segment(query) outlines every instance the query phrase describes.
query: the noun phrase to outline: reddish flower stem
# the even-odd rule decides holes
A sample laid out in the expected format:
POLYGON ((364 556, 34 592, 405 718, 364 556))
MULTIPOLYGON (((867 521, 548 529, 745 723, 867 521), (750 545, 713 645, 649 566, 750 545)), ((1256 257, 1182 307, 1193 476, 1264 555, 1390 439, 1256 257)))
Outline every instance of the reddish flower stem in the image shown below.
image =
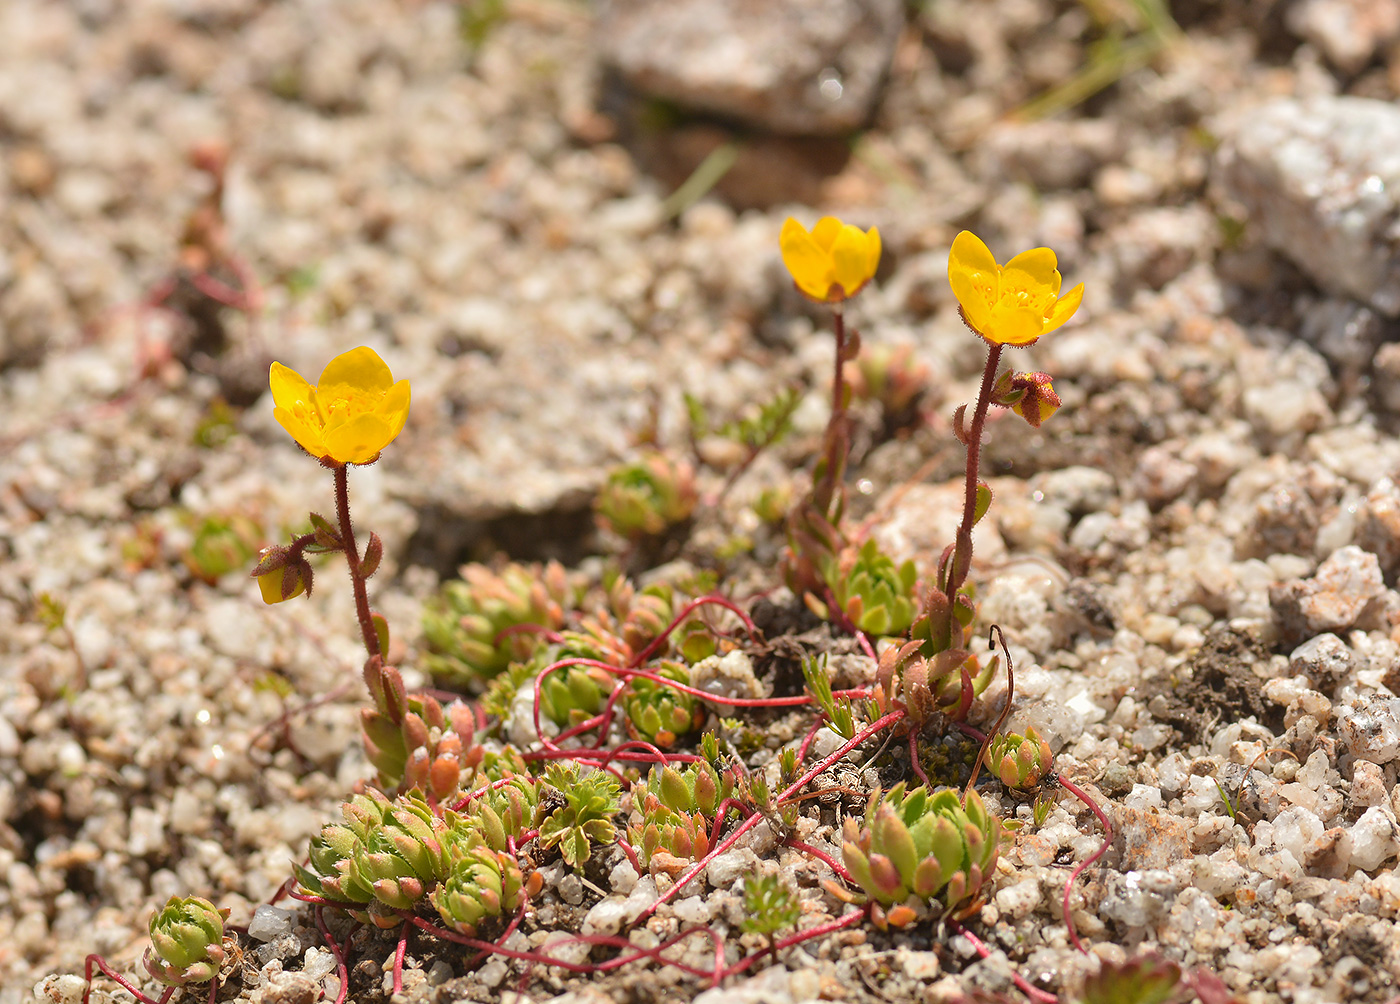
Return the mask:
POLYGON ((950 564, 945 594, 951 610, 957 591, 966 580, 972 554, 972 531, 975 515, 982 434, 1003 346, 999 343, 990 343, 988 356, 971 424, 967 431, 964 509, 956 537, 955 554, 950 564))
POLYGON ((593 717, 566 730, 552 740, 545 737, 541 731, 538 714, 540 681, 554 667, 548 667, 536 678, 535 689, 535 706, 534 713, 536 730, 546 748, 551 750, 560 748, 558 744, 592 729, 598 729, 599 737, 594 747, 583 748, 592 751, 600 751, 611 728, 612 720, 616 704, 627 691, 625 680, 619 683, 609 695, 602 711, 593 717))
POLYGON ((616 839, 617 844, 623 851, 632 867, 639 877, 646 873, 641 864, 635 849, 630 844, 626 839, 619 834, 616 839))
POLYGON ((805 762, 808 751, 815 738, 827 721, 825 712, 819 712, 798 749, 797 760, 798 764, 805 762))
POLYGON ((189 282, 194 288, 207 297, 223 305, 245 313, 252 313, 254 308, 253 297, 247 292, 238 290, 205 272, 199 272, 189 276, 189 282))
POLYGON ((857 884, 845 867, 823 851, 795 838, 790 838, 785 841, 786 845, 815 857, 827 864, 840 878, 853 885, 857 884))
POLYGON ((825 465, 821 479, 813 487, 811 505, 825 519, 832 522, 832 504, 841 488, 849 445, 846 427, 844 367, 846 347, 846 336, 842 306, 838 303, 832 307, 835 342, 835 361, 832 385, 831 413, 824 439, 823 450, 825 465))
MULTIPOLYGON (((552 673, 574 665, 593 667, 628 679, 640 677, 704 700, 723 705, 739 707, 783 707, 809 705, 812 699, 805 695, 777 698, 739 698, 713 694, 641 669, 617 667, 598 660, 577 657, 557 661, 548 666, 535 678, 532 709, 535 730, 546 750, 551 753, 563 752, 558 742, 594 728, 605 733, 615 706, 625 688, 620 684, 610 695, 603 711, 592 718, 571 728, 553 740, 543 733, 541 714, 541 688, 544 678, 552 673)), ((839 691, 832 696, 865 696, 865 690, 839 691)), ((583 749, 583 752, 600 752, 601 745, 583 749)), ((667 759, 678 760, 681 755, 670 754, 667 759)))
POLYGON ((1104 855, 1113 842, 1114 834, 1112 824, 1099 806, 1081 789, 1062 775, 1058 775, 1056 780, 1084 803, 1094 813, 1106 833, 1103 842, 1096 852, 1076 867, 1067 879, 1062 900, 1062 911, 1070 939, 1075 948, 1083 954, 1089 954, 1080 940, 1070 912, 1070 899, 1073 885, 1081 873, 1104 855))
MULTIPOLYGON (((167 1004, 176 987, 167 987, 158 1001, 145 995, 128 980, 112 969, 100 955, 94 953, 87 956, 85 962, 85 974, 86 984, 81 1004, 88 1004, 92 986, 92 971, 94 966, 109 978, 116 982, 143 1004, 167 1004)), ((217 987, 217 981, 211 981, 217 987)))
MULTIPOLYGON (((532 710, 535 732, 546 751, 555 752, 561 749, 555 741, 544 734, 541 717, 542 685, 545 678, 552 673, 574 665, 598 668, 610 673, 616 673, 618 668, 599 660, 577 657, 554 662, 541 671, 534 680, 532 710)), ((613 708, 624 687, 620 684, 610 694, 603 712, 594 718, 571 729, 559 738, 563 739, 582 731, 593 722, 597 721, 605 734, 613 708)))
POLYGON ((347 465, 341 464, 333 467, 338 522, 354 594, 357 615, 365 647, 370 658, 378 655, 382 656, 368 600, 365 579, 361 571, 361 563, 353 533, 349 506, 347 465))
POLYGON ((910 728, 908 732, 908 738, 911 766, 927 791, 933 793, 933 785, 922 767, 917 747, 918 729, 910 728))
MULTIPOLYGON (((665 753, 654 745, 643 740, 629 740, 608 751, 603 752, 598 761, 601 767, 606 767, 612 760, 623 758, 624 754, 635 748, 649 755, 648 762, 663 764, 673 762, 670 755, 665 753)), ((694 762, 704 758, 692 754, 694 761, 679 761, 682 762, 694 762)), ((675 756, 688 756, 683 753, 675 756)))
MULTIPOLYGON (((871 736, 900 720, 905 715, 901 709, 889 713, 868 726, 837 750, 800 777, 774 800, 774 804, 779 804, 800 790, 809 782, 871 736)), ((761 814, 755 813, 746 820, 722 843, 712 848, 706 856, 686 871, 676 883, 641 913, 634 923, 639 922, 649 916, 662 905, 675 897, 680 890, 704 870, 713 859, 728 850, 742 836, 764 818, 761 814)))
POLYGON ((402 992, 402 981, 404 962, 406 954, 408 936, 412 929, 412 923, 408 920, 404 921, 394 955, 392 993, 396 995, 402 992))
POLYGON ((642 958, 651 958, 678 969, 692 976, 713 979, 716 973, 661 957, 660 953, 687 937, 699 933, 706 934, 722 948, 723 943, 718 934, 709 928, 691 928, 676 935, 654 948, 640 948, 622 937, 598 935, 579 936, 552 942, 551 947, 577 943, 631 949, 631 954, 621 955, 600 963, 575 963, 539 952, 525 952, 513 950, 498 944, 458 934, 433 924, 421 917, 412 916, 408 919, 412 924, 434 935, 483 952, 543 965, 556 966, 571 972, 589 974, 616 969, 642 958))
POLYGON ((332 936, 324 919, 322 905, 317 904, 313 911, 315 921, 322 938, 330 948, 336 961, 340 987, 335 1004, 343 1004, 348 994, 348 968, 344 954, 340 946, 332 936))
POLYGON ((738 707, 764 707, 769 708, 799 706, 811 703, 811 698, 804 695, 796 695, 791 697, 751 698, 726 697, 694 688, 641 669, 627 668, 613 670, 626 677, 642 677, 701 699, 724 705, 738 707))
MULTIPOLYGON (((1012 976, 1013 983, 1035 1004, 1056 1004, 1058 998, 1054 995, 1035 988, 1018 973, 1013 970, 1012 976)), ((979 938, 956 921, 950 921, 953 928, 961 935, 966 938, 981 958, 986 960, 990 955, 990 951, 987 947, 979 938)))
POLYGON ((470 801, 487 793, 510 784, 516 779, 516 775, 510 775, 499 780, 475 789, 465 794, 453 807, 453 811, 460 812, 464 810, 470 801))
POLYGON ((739 799, 730 797, 721 801, 716 808, 714 822, 709 843, 712 847, 718 843, 720 836, 720 832, 726 819, 728 811, 732 808, 737 809, 744 815, 745 819, 753 815, 755 810, 739 799))
MULTIPOLYGON (((528 903, 528 898, 522 897, 520 905, 513 918, 504 931, 493 943, 498 946, 503 946, 510 938, 524 918, 528 903)), ((473 969, 484 960, 489 953, 482 950, 469 961, 466 968, 473 969)))
POLYGON ((956 603, 959 590, 965 582, 970 569, 973 550, 972 531, 975 520, 979 468, 983 430, 1003 346, 998 343, 991 343, 970 428, 966 429, 966 460, 964 505, 961 519, 951 551, 951 558, 947 558, 946 578, 943 584, 947 610, 942 623, 931 625, 935 640, 941 641, 944 648, 952 647, 957 630, 956 603))
POLYGON ((656 652, 675 629, 695 610, 704 605, 718 605, 730 611, 740 618, 750 636, 758 635, 759 631, 749 616, 736 604, 721 596, 711 595, 697 598, 687 603, 666 628, 641 651, 635 655, 631 661, 633 667, 640 666, 656 652))
POLYGON ((833 921, 818 925, 774 943, 770 947, 746 957, 727 968, 715 979, 715 986, 722 979, 735 975, 747 968, 756 961, 802 942, 833 933, 851 925, 868 914, 868 906, 833 921))
POLYGON ((320 907, 330 907, 347 911, 363 909, 366 904, 360 903, 337 901, 318 896, 302 893, 292 889, 288 894, 291 898, 320 907))

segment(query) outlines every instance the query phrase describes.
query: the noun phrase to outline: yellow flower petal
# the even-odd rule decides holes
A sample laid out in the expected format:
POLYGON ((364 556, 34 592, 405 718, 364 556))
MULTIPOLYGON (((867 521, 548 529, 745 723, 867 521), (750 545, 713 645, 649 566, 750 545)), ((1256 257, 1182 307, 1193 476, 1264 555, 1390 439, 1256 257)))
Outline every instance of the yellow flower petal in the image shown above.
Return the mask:
POLYGON ((275 361, 270 366, 269 383, 275 404, 280 407, 293 408, 297 402, 314 402, 314 388, 297 372, 275 361))
POLYGON ((376 410, 376 414, 382 418, 390 429, 389 442, 397 437, 402 430, 410 407, 411 393, 409 382, 407 379, 396 382, 385 396, 384 400, 376 410))
POLYGON ((1036 310, 1017 305, 1012 301, 1002 300, 991 310, 990 331, 982 332, 985 336, 994 341, 1017 346, 1025 345, 1035 341, 1044 331, 1044 316, 1036 310))
POLYGON ((1048 288, 1052 295, 1058 294, 1062 277, 1057 270, 1057 258, 1052 249, 1041 247, 1023 252, 1015 256, 1002 267, 1002 289, 1004 294, 1008 286, 1024 289, 1035 288, 1048 288))
MULTIPOLYGON (((955 237, 950 251, 949 264, 950 277, 955 271, 968 275, 976 280, 978 273, 984 273, 994 280, 999 272, 999 267, 988 247, 975 235, 969 231, 962 231, 955 237)), ((996 287, 993 281, 993 293, 996 287)))
POLYGON ((820 219, 812 231, 813 240, 822 251, 829 255, 844 225, 841 220, 831 215, 820 219))
POLYGON ((326 431, 325 442, 328 454, 339 463, 362 464, 371 462, 394 437, 394 432, 382 416, 372 413, 362 413, 326 431))
POLYGON ((868 270, 869 257, 867 252, 868 240, 865 234, 854 226, 847 225, 842 227, 831 248, 831 255, 835 282, 839 283, 845 296, 852 295, 868 282, 874 272, 868 270))
POLYGON ((878 269, 882 248, 881 239, 877 228, 872 225, 867 235, 867 254, 868 258, 867 267, 868 273, 872 278, 878 269))
POLYGON ((318 457, 324 455, 320 417, 317 409, 315 391, 299 373, 274 361, 270 367, 269 384, 274 400, 274 417, 291 436, 310 453, 318 457))
POLYGON ((327 452, 320 432, 319 423, 310 423, 295 413, 282 408, 274 408, 274 418, 294 440, 313 456, 319 458, 325 456, 327 452))
POLYGON ((1084 284, 1080 283, 1063 296, 1058 299, 1043 329, 1047 333, 1056 329, 1070 319, 1080 306, 1084 291, 1084 284))
POLYGON ((790 217, 784 224, 780 237, 780 247, 783 260, 799 289, 807 295, 819 300, 826 299, 831 281, 831 264, 829 256, 819 247, 811 234, 795 219, 790 217))
POLYGON ((985 286, 977 286, 975 278, 979 273, 969 273, 964 271, 950 272, 950 285, 955 296, 961 306, 968 324, 980 334, 985 335, 989 328, 991 320, 991 309, 985 286))
POLYGON ((390 368, 374 350, 361 345, 332 359, 323 370, 318 381, 318 389, 340 385, 347 385, 365 392, 387 392, 394 383, 390 368))

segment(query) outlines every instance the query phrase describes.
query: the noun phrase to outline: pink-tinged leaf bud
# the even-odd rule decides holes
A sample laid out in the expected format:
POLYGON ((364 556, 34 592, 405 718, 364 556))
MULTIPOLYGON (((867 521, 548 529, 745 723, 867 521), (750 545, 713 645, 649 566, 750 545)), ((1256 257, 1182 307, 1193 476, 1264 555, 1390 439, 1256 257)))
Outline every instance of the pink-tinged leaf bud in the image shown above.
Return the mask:
POLYGON ((372 576, 378 568, 383 557, 384 550, 382 541, 377 533, 371 532, 364 556, 361 562, 361 575, 365 578, 372 576))
POLYGON ((694 789, 694 800, 697 808, 708 816, 712 816, 717 808, 719 791, 719 779, 714 769, 707 762, 696 766, 694 789))
POLYGON ((666 766, 661 770, 660 781, 660 791, 662 802, 669 807, 678 811, 682 811, 689 807, 692 799, 690 790, 683 777, 674 767, 666 766))
POLYGON ((422 790, 427 788, 431 765, 431 761, 425 748, 420 746, 412 750, 409 755, 404 770, 404 786, 410 790, 416 788, 422 790))
POLYGON ((405 686, 401 674, 394 666, 384 666, 381 670, 384 682, 383 690, 385 706, 383 710, 392 719, 396 721, 402 721, 407 710, 408 700, 405 686))
POLYGON ((453 755, 440 755, 431 762, 428 783, 433 796, 441 801, 447 799, 457 791, 460 785, 461 770, 457 757, 453 755))
POLYGON ((413 712, 408 712, 403 716, 401 724, 404 736, 406 748, 412 751, 422 747, 426 750, 429 740, 429 732, 427 726, 419 715, 413 712))
POLYGON ((869 857, 870 869, 877 891, 889 897, 893 897, 900 892, 901 886, 899 871, 889 857, 878 853, 872 853, 869 857))
POLYGON ((315 512, 308 514, 315 536, 315 541, 317 545, 328 550, 338 550, 344 548, 338 529, 328 519, 315 512))

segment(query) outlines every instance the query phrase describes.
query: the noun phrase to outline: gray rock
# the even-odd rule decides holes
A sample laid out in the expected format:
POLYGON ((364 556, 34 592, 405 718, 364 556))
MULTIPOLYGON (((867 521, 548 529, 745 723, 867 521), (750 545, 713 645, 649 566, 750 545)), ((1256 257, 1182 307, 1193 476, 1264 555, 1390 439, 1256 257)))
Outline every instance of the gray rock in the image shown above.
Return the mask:
POLYGON ((1087 184, 1097 170, 1105 164, 1122 159, 1124 147, 1123 133, 1105 119, 1081 119, 1068 122, 1054 121, 1003 124, 992 129, 983 148, 982 174, 1014 181, 1028 181, 1037 189, 1043 191, 1081 187, 1087 184))
POLYGON ((799 135, 836 135, 859 127, 871 114, 904 21, 900 0, 766 0, 761 4, 740 0, 609 0, 601 9, 596 28, 602 56, 636 90, 698 110, 726 116, 781 133, 799 135))
POLYGON ((1224 139, 1216 161, 1216 177, 1224 191, 1243 205, 1263 242, 1291 259, 1323 288, 1363 301, 1391 318, 1400 315, 1400 230, 1396 226, 1400 194, 1400 109, 1380 101, 1344 97, 1273 101, 1217 125, 1224 139))
POLYGON ((1178 880, 1168 870, 1150 869, 1141 871, 1133 870, 1114 878, 1110 890, 1100 905, 1099 913, 1131 929, 1140 929, 1152 923, 1166 913, 1173 897, 1180 887, 1178 880))
MULTIPOLYGON (((1342 371, 1363 372, 1370 364, 1384 333, 1384 324, 1373 310, 1349 300, 1328 298, 1303 308, 1302 335, 1334 366, 1342 371)), ((1387 387, 1376 387, 1377 393, 1388 400, 1387 387)))
POLYGON ((1400 0, 1304 0, 1288 9, 1286 20, 1288 28, 1321 50, 1331 63, 1346 74, 1355 73, 1365 68, 1377 51, 1400 36, 1400 0))
POLYGON ((1386 591, 1376 556, 1352 545, 1339 549, 1321 565, 1313 579, 1295 579, 1276 584, 1270 588, 1270 602, 1284 637, 1297 639, 1325 632, 1348 629, 1362 621, 1377 605, 1386 591))
POLYGON ((289 935, 292 928, 291 914, 287 911, 270 905, 262 904, 257 907, 248 927, 248 936, 255 941, 266 942, 289 935))
POLYGON ((611 935, 616 933, 629 916, 628 906, 624 898, 613 896, 601 900, 590 909, 583 922, 581 931, 584 935, 601 934, 611 935))
POLYGON ((1191 851, 1190 823, 1184 819, 1150 810, 1121 807, 1116 812, 1116 825, 1122 849, 1124 869, 1159 869, 1168 868, 1177 861, 1190 857, 1191 851))
POLYGON ((1353 670, 1356 660, 1350 648, 1336 635, 1329 632, 1318 635, 1294 649, 1289 658, 1289 672, 1294 675, 1305 675, 1314 687, 1329 692, 1353 670))
POLYGON ((558 891, 563 900, 571 905, 577 905, 582 902, 584 889, 581 878, 573 872, 568 872, 558 882, 558 891))
POLYGON ((751 848, 743 847, 728 852, 712 859, 707 868, 707 878, 712 887, 719 888, 728 887, 745 874, 754 872, 758 865, 758 857, 751 848))
POLYGON ((774 966, 733 986, 712 988, 695 997, 695 1004, 789 1004, 793 999, 789 986, 789 975, 785 966, 774 966))
POLYGON ((1197 481, 1199 474, 1197 466, 1179 458, 1180 444, 1150 446, 1141 453, 1132 483, 1133 490, 1154 509, 1159 509, 1184 494, 1197 481))
POLYGON ((1348 749, 1356 758, 1378 764, 1385 764, 1400 757, 1400 698, 1363 697, 1341 708, 1337 716, 1337 728, 1348 749))
POLYGON ((1400 571, 1400 490, 1391 478, 1383 478, 1371 487, 1357 513, 1356 533, 1355 538, 1357 545, 1376 555, 1387 581, 1393 582, 1400 571))

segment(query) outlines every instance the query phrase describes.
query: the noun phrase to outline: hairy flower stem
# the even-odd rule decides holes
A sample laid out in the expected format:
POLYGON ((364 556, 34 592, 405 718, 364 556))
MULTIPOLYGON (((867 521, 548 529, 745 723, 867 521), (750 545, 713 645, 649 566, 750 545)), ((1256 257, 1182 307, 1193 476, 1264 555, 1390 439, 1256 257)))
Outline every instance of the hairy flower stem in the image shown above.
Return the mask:
POLYGON ((1081 953, 1087 955, 1087 951, 1079 939, 1070 911, 1070 899, 1073 886, 1079 875, 1102 856, 1112 844, 1114 837, 1114 831, 1111 823, 1099 805, 1080 788, 1062 775, 1058 775, 1055 780, 1078 798, 1094 813, 1106 833, 1104 841, 1096 852, 1076 867, 1066 881, 1062 902, 1062 911, 1070 939, 1074 947, 1081 953))
POLYGON ((957 593, 965 582, 970 569, 973 550, 972 531, 975 524, 982 435, 1003 345, 991 342, 983 376, 971 423, 966 430, 966 461, 964 506, 944 584, 944 591, 947 602, 946 624, 938 626, 945 638, 946 644, 952 646, 957 593))
POLYGON ((847 349, 843 310, 839 304, 833 307, 833 325, 836 346, 832 393, 831 413, 823 444, 823 457, 819 467, 819 476, 813 487, 812 507, 825 519, 835 524, 839 512, 833 513, 832 507, 840 492, 849 446, 845 400, 844 363, 847 349))
POLYGON ((348 465, 340 464, 333 468, 334 473, 337 514, 341 536, 350 573, 362 638, 369 657, 382 656, 368 600, 365 579, 361 571, 361 562, 354 537, 350 514, 348 494, 348 465))

